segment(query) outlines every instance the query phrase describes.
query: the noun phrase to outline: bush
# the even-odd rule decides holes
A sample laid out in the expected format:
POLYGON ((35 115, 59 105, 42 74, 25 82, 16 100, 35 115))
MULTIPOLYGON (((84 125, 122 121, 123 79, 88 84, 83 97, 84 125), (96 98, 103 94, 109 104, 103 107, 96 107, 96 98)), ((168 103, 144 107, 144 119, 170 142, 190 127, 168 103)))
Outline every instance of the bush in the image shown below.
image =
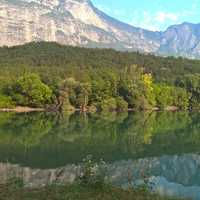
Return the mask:
POLYGON ((79 171, 79 174, 78 174, 76 179, 77 183, 83 186, 95 188, 102 188, 105 184, 106 170, 105 163, 102 159, 98 162, 96 162, 93 160, 91 154, 84 159, 79 171))
POLYGON ((116 97, 117 109, 119 111, 127 111, 128 109, 128 104, 122 97, 118 97, 117 99, 116 97))
POLYGON ((14 103, 11 98, 12 97, 10 97, 0 94, 0 108, 13 108, 15 104, 14 103))

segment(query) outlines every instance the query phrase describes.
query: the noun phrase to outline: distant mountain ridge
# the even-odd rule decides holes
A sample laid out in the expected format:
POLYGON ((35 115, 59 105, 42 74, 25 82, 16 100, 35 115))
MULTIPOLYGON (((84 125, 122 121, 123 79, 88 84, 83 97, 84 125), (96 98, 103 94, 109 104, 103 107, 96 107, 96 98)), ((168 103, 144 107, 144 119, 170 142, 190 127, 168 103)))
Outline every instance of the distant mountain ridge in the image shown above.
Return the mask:
POLYGON ((155 32, 135 27, 119 21, 107 15, 95 7, 90 0, 1 0, 0 5, 0 46, 12 46, 27 43, 33 41, 54 41, 63 44, 77 46, 113 48, 119 50, 138 51, 146 53, 153 53, 163 55, 171 55, 188 57, 193 58, 200 58, 200 24, 183 23, 183 24, 171 26, 164 32, 155 32))

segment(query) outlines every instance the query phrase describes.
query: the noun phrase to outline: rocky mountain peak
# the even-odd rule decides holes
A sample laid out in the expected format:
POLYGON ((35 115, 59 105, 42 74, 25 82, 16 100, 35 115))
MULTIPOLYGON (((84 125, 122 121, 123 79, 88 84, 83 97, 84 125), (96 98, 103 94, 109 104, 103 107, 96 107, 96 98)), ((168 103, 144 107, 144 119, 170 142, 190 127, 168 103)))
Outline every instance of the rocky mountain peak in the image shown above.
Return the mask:
POLYGON ((30 3, 36 3, 42 5, 49 6, 53 7, 51 6, 59 6, 57 5, 62 4, 64 3, 68 4, 72 3, 71 4, 75 3, 82 4, 89 4, 87 5, 91 4, 91 1, 89 0, 16 0, 14 1, 18 1, 30 3))
POLYGON ((160 52, 162 52, 162 54, 166 54, 168 52, 172 55, 176 55, 190 57, 200 57, 200 30, 200 24, 194 24, 186 22, 184 22, 184 23, 176 25, 170 26, 162 35, 161 45, 160 52))
POLYGON ((135 27, 119 21, 107 15, 95 7, 90 0, 0 0, 0 46, 6 45, 10 46, 22 44, 33 41, 54 41, 62 44, 83 46, 90 47, 97 47, 114 48, 118 50, 138 51, 148 53, 194 57, 200 57, 200 24, 195 24, 185 23, 178 25, 170 26, 165 32, 154 32, 135 27))

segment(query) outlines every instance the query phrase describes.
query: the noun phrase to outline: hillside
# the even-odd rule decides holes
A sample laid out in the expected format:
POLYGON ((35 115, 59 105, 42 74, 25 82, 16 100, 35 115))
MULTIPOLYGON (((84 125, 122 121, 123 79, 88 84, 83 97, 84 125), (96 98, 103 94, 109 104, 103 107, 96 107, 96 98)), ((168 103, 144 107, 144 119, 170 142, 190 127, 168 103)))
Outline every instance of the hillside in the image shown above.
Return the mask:
POLYGON ((159 82, 167 82, 173 84, 177 78, 189 73, 195 74, 196 73, 200 73, 200 60, 192 60, 181 58, 166 57, 168 58, 151 55, 146 55, 132 52, 121 52, 110 49, 93 49, 65 46, 54 43, 39 42, 41 43, 32 43, 20 46, 8 48, 6 47, 0 49, 0 73, 4 78, 4 74, 9 74, 10 77, 14 77, 18 76, 26 69, 30 71, 35 71, 47 77, 47 71, 50 78, 55 78, 55 76, 63 76, 63 72, 72 70, 73 68, 85 70, 91 68, 122 69, 133 64, 136 64, 144 68, 146 72, 150 72, 154 74, 154 79, 159 82))

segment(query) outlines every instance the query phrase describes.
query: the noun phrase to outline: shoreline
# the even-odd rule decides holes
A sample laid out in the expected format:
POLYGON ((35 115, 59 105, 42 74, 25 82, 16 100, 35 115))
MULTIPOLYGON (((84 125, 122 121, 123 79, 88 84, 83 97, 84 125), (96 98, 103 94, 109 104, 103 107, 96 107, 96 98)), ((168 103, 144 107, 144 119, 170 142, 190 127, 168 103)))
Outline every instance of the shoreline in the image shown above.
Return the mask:
POLYGON ((41 108, 36 108, 26 107, 18 106, 14 108, 0 108, 0 112, 12 112, 21 113, 36 112, 42 112, 46 110, 47 109, 41 108))
MULTIPOLYGON (((13 108, 0 108, 0 112, 10 112, 21 113, 38 112, 54 112, 54 110, 52 110, 52 111, 45 108, 34 108, 26 106, 25 107, 21 106, 17 106, 13 108)), ((178 108, 179 107, 173 106, 167 106, 166 108, 162 110, 157 107, 151 108, 152 109, 141 110, 144 111, 150 111, 154 112, 167 111, 173 112, 178 111, 183 111, 178 108)), ((89 113, 93 113, 95 112, 88 110, 90 109, 83 111, 81 109, 75 108, 71 110, 68 111, 70 112, 74 112, 89 113)), ((133 112, 140 111, 132 108, 127 109, 129 110, 119 111, 122 112, 133 112)), ((118 111, 109 111, 112 112, 120 112, 118 111)))

